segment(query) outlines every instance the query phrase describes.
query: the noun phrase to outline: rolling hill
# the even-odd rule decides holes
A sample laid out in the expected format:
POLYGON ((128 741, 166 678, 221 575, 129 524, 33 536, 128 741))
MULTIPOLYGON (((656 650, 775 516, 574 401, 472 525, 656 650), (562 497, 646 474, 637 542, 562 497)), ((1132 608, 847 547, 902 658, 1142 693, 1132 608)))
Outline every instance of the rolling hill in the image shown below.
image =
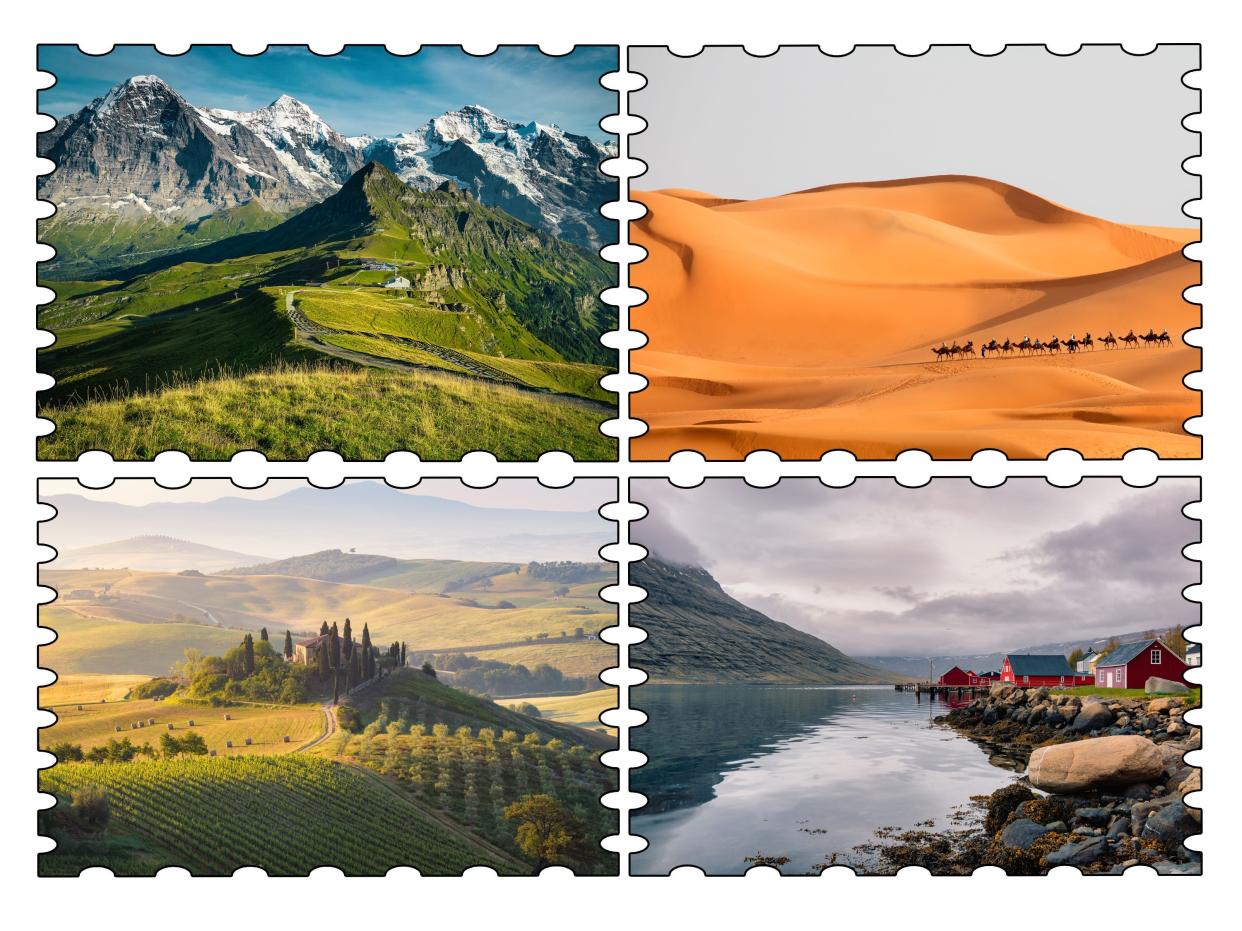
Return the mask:
POLYGON ((646 639, 630 648, 631 664, 646 671, 652 683, 736 683, 862 684, 894 682, 894 673, 852 659, 818 638, 771 619, 728 596, 706 569, 676 565, 651 556, 631 567, 631 581, 649 592, 645 599, 631 608, 631 622, 647 631, 646 639))
POLYGON ((263 558, 247 554, 204 545, 172 537, 157 535, 144 535, 118 541, 71 549, 57 553, 57 567, 66 569, 87 568, 129 568, 159 571, 193 570, 211 572, 255 561, 263 558))
POLYGON ((560 582, 530 577, 527 570, 491 575, 491 564, 453 564, 450 571, 423 569, 422 578, 433 581, 428 590, 329 581, 286 575, 186 575, 174 573, 42 569, 41 582, 58 590, 58 600, 44 609, 45 626, 64 628, 63 646, 50 646, 46 665, 61 671, 163 674, 188 646, 216 653, 235 645, 242 632, 267 627, 274 638, 290 630, 295 637, 311 636, 324 620, 341 622, 348 616, 357 630, 365 623, 378 644, 406 640, 411 650, 422 652, 468 652, 505 662, 535 665, 545 661, 571 676, 594 676, 615 662, 615 648, 591 636, 615 622, 615 610, 597 598, 600 580, 567 584, 567 594, 556 595, 560 582), (583 640, 572 635, 580 626, 587 635, 583 640))
POLYGON ((1002 182, 961 175, 837 185, 752 201, 729 200, 694 191, 664 190, 640 195, 649 212, 635 224, 634 238, 650 255, 634 269, 634 284, 651 295, 635 321, 650 339, 633 357, 634 370, 647 376, 651 386, 634 397, 633 412, 652 428, 635 442, 635 456, 663 459, 680 448, 696 448, 713 458, 741 458, 754 449, 773 449, 786 458, 816 458, 833 447, 883 459, 914 447, 945 457, 967 457, 988 446, 1018 457, 1042 456, 1061 445, 1106 458, 1143 446, 1169 456, 1197 455, 1199 439, 1184 432, 1183 421, 1199 412, 1198 398, 1180 380, 1199 367, 1199 352, 1178 338, 1199 323, 1199 309, 1181 299, 1183 290, 1199 281, 1197 265, 1180 254, 1196 230, 1129 227, 1072 211, 1002 182), (1090 331, 1097 348, 1054 356, 963 358, 938 363, 930 349, 943 344, 1081 336, 1090 331), (1130 331, 1168 330, 1173 346, 1159 351, 1104 351, 1098 339, 1111 331, 1119 338, 1130 331))

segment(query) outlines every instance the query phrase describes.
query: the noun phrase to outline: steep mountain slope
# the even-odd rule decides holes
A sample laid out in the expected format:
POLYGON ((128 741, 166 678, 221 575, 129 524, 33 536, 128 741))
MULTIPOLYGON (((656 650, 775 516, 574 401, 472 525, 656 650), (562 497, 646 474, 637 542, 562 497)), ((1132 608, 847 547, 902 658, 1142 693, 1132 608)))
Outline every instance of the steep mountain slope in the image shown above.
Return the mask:
POLYGON ((647 639, 631 648, 631 661, 657 683, 766 683, 855 684, 893 682, 894 674, 856 661, 818 638, 771 619, 731 598, 708 572, 701 568, 674 565, 650 556, 631 568, 631 580, 648 592, 647 598, 632 608, 631 621, 647 631, 647 639))
POLYGON ((470 105, 432 119, 418 129, 389 138, 359 137, 351 141, 361 147, 367 159, 381 162, 418 190, 430 190, 449 180, 470 191, 482 203, 498 206, 527 223, 582 246, 597 249, 615 236, 613 223, 598 213, 599 207, 616 196, 616 182, 598 171, 601 162, 617 153, 614 147, 595 143, 589 138, 535 122, 520 124, 499 117, 481 105, 470 105))
POLYGON ((196 107, 156 75, 137 75, 121 83, 39 136, 38 153, 56 163, 56 171, 38 181, 39 196, 56 204, 57 213, 40 224, 41 238, 57 247, 58 256, 44 268, 47 276, 62 279, 97 274, 119 263, 219 239, 219 226, 237 232, 266 228, 280 218, 332 194, 368 160, 379 160, 425 191, 451 180, 481 200, 553 235, 595 250, 614 237, 615 227, 598 213, 601 205, 615 198, 615 181, 600 173, 597 166, 615 150, 549 125, 510 123, 475 105, 444 114, 415 131, 389 139, 345 138, 303 102, 282 94, 267 106, 251 112, 196 107))
POLYGON ((432 191, 415 191, 382 165, 369 161, 334 194, 269 230, 241 235, 175 255, 161 257, 120 273, 126 277, 149 275, 182 263, 212 263, 280 252, 294 253, 268 281, 284 283, 295 274, 303 280, 339 266, 342 255, 384 259, 411 267, 413 290, 433 294, 438 305, 450 311, 463 308, 480 315, 505 355, 535 359, 605 362, 612 355, 597 340, 612 324, 597 295, 613 282, 609 267, 590 252, 533 229, 500 209, 483 205, 449 181, 432 191))

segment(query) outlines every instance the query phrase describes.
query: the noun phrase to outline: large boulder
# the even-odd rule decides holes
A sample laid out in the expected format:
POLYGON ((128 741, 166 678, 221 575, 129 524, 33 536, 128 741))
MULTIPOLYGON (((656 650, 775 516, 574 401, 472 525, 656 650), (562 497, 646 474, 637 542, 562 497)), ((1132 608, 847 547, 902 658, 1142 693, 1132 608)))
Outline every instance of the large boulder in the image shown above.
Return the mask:
POLYGON ((1170 693, 1181 694, 1189 693, 1190 689, 1186 685, 1181 682, 1153 676, 1146 680, 1145 691, 1149 695, 1170 693))
MULTIPOLYGON (((1201 770, 1196 768, 1191 773, 1187 778, 1183 780, 1177 790, 1179 799, 1185 804, 1185 798, 1190 792, 1200 791, 1202 787, 1201 778, 1201 770)), ((1197 821, 1201 821, 1201 810, 1187 805, 1187 810, 1191 816, 1197 821)))
POLYGON ((1179 699, 1168 697, 1163 697, 1150 700, 1145 707, 1148 714, 1169 713, 1176 704, 1179 704, 1179 699))
POLYGON ((1138 735, 1100 737, 1039 748, 1032 753, 1028 766, 1028 780, 1035 788, 1054 793, 1071 793, 1095 788, 1128 786, 1135 783, 1152 781, 1163 773, 1164 761, 1153 742, 1138 735))
POLYGON ((1087 732, 1104 729, 1112 725, 1114 718, 1112 711, 1101 702, 1090 702, 1082 706, 1081 710, 1074 720, 1072 727, 1076 732, 1087 732))

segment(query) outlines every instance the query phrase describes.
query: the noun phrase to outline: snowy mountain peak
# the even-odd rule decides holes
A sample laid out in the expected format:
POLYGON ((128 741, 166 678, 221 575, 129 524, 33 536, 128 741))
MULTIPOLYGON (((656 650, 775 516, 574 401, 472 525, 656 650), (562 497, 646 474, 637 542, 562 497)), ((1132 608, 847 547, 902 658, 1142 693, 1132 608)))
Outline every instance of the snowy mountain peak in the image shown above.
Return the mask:
POLYGON ((167 83, 155 75, 135 75, 115 85, 104 95, 94 100, 90 106, 96 116, 108 113, 114 109, 119 102, 126 101, 141 106, 146 101, 162 100, 168 98, 181 99, 167 83))

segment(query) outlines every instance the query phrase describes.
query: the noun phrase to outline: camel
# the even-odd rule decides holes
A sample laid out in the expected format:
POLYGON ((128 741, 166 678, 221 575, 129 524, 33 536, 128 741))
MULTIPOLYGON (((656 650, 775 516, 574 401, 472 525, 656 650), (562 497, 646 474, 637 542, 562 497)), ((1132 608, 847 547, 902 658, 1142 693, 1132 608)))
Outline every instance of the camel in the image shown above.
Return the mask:
POLYGON ((1115 337, 1110 330, 1107 335, 1101 338, 1101 342, 1105 345, 1106 349, 1112 349, 1116 348, 1118 341, 1116 337, 1115 337))
POLYGON ((968 340, 960 349, 961 356, 976 356, 976 351, 974 347, 973 340, 968 340))
POLYGON ((1061 344, 1058 337, 1054 336, 1047 345, 1047 349, 1050 354, 1059 354, 1061 348, 1061 344))
POLYGON ((1000 345, 994 337, 989 343, 983 345, 983 349, 990 353, 995 353, 1001 350, 1001 343, 1000 345))
POLYGON ((1143 335, 1141 338, 1145 345, 1149 346, 1158 343, 1160 337, 1155 333, 1154 329, 1149 329, 1148 333, 1143 335))
POLYGON ((1000 348, 1001 353, 1005 355, 1011 354, 1014 350, 1015 346, 1010 339, 1006 338, 1000 348))
POLYGON ((1030 353, 1033 348, 1032 340, 1028 337, 1025 337, 1021 342, 1017 344, 1017 348, 1020 354, 1030 353))
POLYGON ((1037 338, 1031 346, 1031 350, 1032 354, 1042 354, 1046 351, 1046 347, 1041 340, 1037 338))
POLYGON ((1125 343, 1127 348, 1137 348, 1140 338, 1134 334, 1132 328, 1125 336, 1121 337, 1121 342, 1125 343))
POLYGON ((936 361, 944 361, 945 358, 951 355, 952 350, 943 343, 939 348, 933 347, 931 350, 937 357, 936 361))
POLYGON ((1172 342, 1167 330, 1162 330, 1162 331, 1157 338, 1157 345, 1161 346, 1165 345, 1172 346, 1172 342))
POLYGON ((1087 348, 1093 351, 1094 349, 1094 342, 1089 331, 1088 331, 1081 340, 1080 343, 1083 348, 1087 348))
POLYGON ((1071 354, 1076 353, 1081 342, 1074 337, 1070 337, 1065 343, 1065 345, 1071 354))

